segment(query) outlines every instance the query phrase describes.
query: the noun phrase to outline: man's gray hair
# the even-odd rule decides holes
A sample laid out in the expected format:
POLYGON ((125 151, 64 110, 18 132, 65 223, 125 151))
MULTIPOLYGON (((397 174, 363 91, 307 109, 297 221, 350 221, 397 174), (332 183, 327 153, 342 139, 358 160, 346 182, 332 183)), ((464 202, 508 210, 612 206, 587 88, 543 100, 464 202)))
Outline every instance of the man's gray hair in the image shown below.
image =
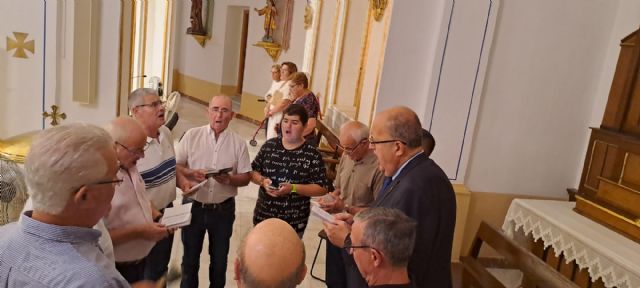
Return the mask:
POLYGON ((106 125, 105 124, 105 129, 110 135, 115 142, 122 142, 127 138, 131 137, 132 131, 131 132, 132 126, 139 126, 141 130, 143 129, 141 123, 129 117, 125 117, 121 116, 121 117, 117 118, 106 125))
POLYGON ((341 131, 347 127, 351 129, 349 134, 353 140, 357 143, 369 137, 369 128, 364 124, 358 121, 350 121, 343 124, 340 129, 341 131))
POLYGON ((137 106, 144 104, 144 100, 143 97, 148 95, 157 96, 158 96, 158 94, 156 90, 151 88, 139 88, 130 93, 128 101, 128 106, 130 111, 137 106))
POLYGON ((80 123, 73 123, 54 127, 43 131, 37 135, 25 160, 25 178, 32 201, 34 210, 54 215, 61 213, 74 192, 84 185, 101 180, 106 175, 108 167, 102 153, 106 149, 113 149, 113 140, 105 130, 95 125, 80 123))
POLYGON ((386 127, 389 134, 392 138, 403 141, 410 148, 417 148, 422 146, 422 127, 418 116, 409 107, 400 107, 406 109, 405 113, 392 113, 387 120, 386 127))
POLYGON ((390 208, 380 207, 376 207, 363 210, 355 216, 354 220, 360 222, 364 222, 363 236, 360 244, 372 247, 383 253, 393 267, 402 267, 407 265, 412 254, 415 243, 416 231, 416 222, 399 210, 390 208))
POLYGON ((275 283, 263 283, 253 275, 248 267, 247 268, 244 252, 246 245, 246 236, 240 246, 238 258, 240 266, 240 276, 242 282, 246 288, 293 288, 298 286, 299 282, 299 276, 306 268, 304 259, 306 259, 306 254, 304 245, 301 245, 302 249, 302 260, 297 268, 288 275, 282 278, 279 282, 275 283))

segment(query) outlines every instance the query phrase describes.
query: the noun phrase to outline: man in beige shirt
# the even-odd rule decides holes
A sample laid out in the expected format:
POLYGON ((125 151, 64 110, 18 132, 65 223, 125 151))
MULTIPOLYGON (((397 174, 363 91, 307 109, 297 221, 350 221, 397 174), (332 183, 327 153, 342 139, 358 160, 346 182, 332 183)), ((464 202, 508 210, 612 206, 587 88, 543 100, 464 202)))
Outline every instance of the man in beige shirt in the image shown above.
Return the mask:
MULTIPOLYGON (((367 126, 357 121, 351 121, 342 125, 339 136, 340 143, 339 147, 344 151, 336 171, 336 178, 334 184, 335 190, 320 200, 321 207, 331 213, 345 212, 354 214, 367 207, 373 202, 382 184, 384 175, 378 168, 378 162, 376 157, 369 149, 368 139, 369 135, 369 130, 367 126)), ((326 267, 326 282, 328 287, 353 287, 353 281, 362 282, 362 277, 350 277, 346 271, 357 271, 357 269, 344 269, 349 265, 356 267, 353 258, 348 256, 343 250, 327 242, 326 267)))
POLYGON ((235 197, 237 193, 237 187, 246 186, 249 182, 251 169, 246 141, 227 127, 234 115, 231 99, 225 96, 215 96, 211 99, 207 112, 209 124, 191 129, 187 131, 176 148, 176 160, 179 171, 183 172, 187 179, 178 178, 179 185, 184 192, 183 203, 193 203, 191 224, 182 229, 182 239, 184 246, 184 254, 182 264, 182 272, 181 287, 198 287, 198 271, 200 264, 200 257, 205 233, 209 238, 209 254, 211 259, 209 274, 210 287, 224 287, 226 280, 227 258, 229 247, 229 240, 232 234, 235 217, 235 197), (230 168, 230 173, 204 179, 207 170, 220 170, 230 168), (194 191, 189 192, 193 186, 202 181, 207 181, 204 185, 194 191))
POLYGON ((112 240, 116 264, 116 268, 129 283, 137 282, 143 279, 146 257, 156 242, 168 236, 172 232, 163 225, 153 221, 161 214, 153 208, 145 190, 145 184, 136 167, 137 161, 144 156, 144 149, 146 142, 146 135, 140 123, 131 118, 121 117, 112 121, 106 128, 115 141, 116 152, 120 168, 117 174, 118 179, 124 180, 116 187, 114 196, 111 202, 112 209, 105 218, 105 223, 112 240))

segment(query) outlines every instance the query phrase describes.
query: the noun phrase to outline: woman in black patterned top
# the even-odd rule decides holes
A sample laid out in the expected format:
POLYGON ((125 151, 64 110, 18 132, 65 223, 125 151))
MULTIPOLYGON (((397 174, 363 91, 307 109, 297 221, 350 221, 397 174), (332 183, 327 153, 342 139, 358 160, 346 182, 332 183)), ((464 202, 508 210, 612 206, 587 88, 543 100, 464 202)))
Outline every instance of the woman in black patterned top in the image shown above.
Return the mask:
POLYGON ((308 114, 303 106, 291 103, 284 111, 281 122, 282 132, 282 137, 270 139, 262 146, 252 164, 251 180, 260 186, 253 219, 254 225, 268 218, 278 218, 287 222, 294 228, 301 238, 307 225, 310 210, 310 197, 323 195, 327 193, 327 180, 323 161, 321 156, 315 147, 305 142, 302 134, 308 121, 308 114))

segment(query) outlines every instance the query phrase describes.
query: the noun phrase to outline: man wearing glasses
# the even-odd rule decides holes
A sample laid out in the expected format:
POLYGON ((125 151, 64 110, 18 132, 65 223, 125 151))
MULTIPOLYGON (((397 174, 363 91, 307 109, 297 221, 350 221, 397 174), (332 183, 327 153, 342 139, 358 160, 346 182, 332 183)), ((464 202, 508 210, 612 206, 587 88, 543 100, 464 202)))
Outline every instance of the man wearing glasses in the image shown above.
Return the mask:
MULTIPOLYGON (((342 125, 339 135, 339 148, 343 151, 342 156, 336 170, 336 176, 334 184, 335 190, 328 195, 323 197, 319 202, 322 208, 331 213, 345 212, 354 215, 372 203, 383 182, 384 175, 378 168, 378 162, 374 153, 370 150, 368 141, 369 133, 368 127, 359 121, 350 121, 342 125)), ((356 268, 352 258, 341 249, 327 242, 326 249, 326 283, 329 288, 340 287, 354 287, 366 285, 356 268), (351 265, 350 269, 344 268, 351 265)))
POLYGON ((0 235, 6 236, 0 243, 0 287, 30 287, 37 283, 44 285, 54 283, 58 287, 128 287, 127 281, 115 270, 113 262, 104 255, 98 244, 101 232, 92 228, 109 211, 115 185, 122 181, 117 177, 118 167, 112 139, 104 129, 92 125, 76 123, 58 126, 42 131, 33 142, 25 162, 25 176, 33 206, 33 211, 26 211, 21 217, 21 222, 3 226, 0 235))
POLYGON ((362 276, 369 287, 407 288, 414 287, 410 282, 407 267, 414 247, 416 234, 416 222, 397 209, 378 207, 365 210, 355 216, 350 239, 345 244, 344 249, 352 255, 362 276))
MULTIPOLYGON (((415 247, 408 265, 409 273, 412 283, 417 287, 452 287, 450 260, 456 214, 455 194, 447 176, 441 168, 422 151, 422 130, 419 118, 412 110, 406 107, 396 107, 380 112, 374 119, 369 140, 369 146, 374 152, 385 177, 382 187, 371 207, 385 207, 399 209, 417 222, 415 247)), ((325 229, 331 242, 338 247, 343 247, 345 239, 349 239, 350 226, 346 223, 352 220, 349 214, 337 214, 336 224, 324 223, 325 229)))
POLYGON ((145 259, 158 240, 162 240, 173 232, 161 224, 153 222, 161 214, 152 205, 147 195, 144 182, 136 166, 137 161, 144 157, 144 148, 146 144, 146 135, 141 124, 137 121, 128 117, 122 117, 114 120, 108 125, 107 129, 115 142, 115 147, 118 161, 120 165, 118 172, 118 178, 124 179, 122 183, 116 187, 115 194, 111 202, 112 208, 105 220, 105 224, 109 231, 113 244, 116 264, 116 268, 129 283, 140 281, 144 278, 145 259))
MULTIPOLYGON (((136 166, 142 177, 149 198, 154 207, 164 214, 165 208, 173 207, 173 202, 176 197, 176 164, 172 133, 165 125, 165 108, 155 89, 145 88, 138 88, 129 95, 129 108, 132 115, 142 126, 146 135, 145 157, 138 160, 136 166)), ((157 281, 167 272, 174 236, 170 236, 158 241, 146 258, 145 273, 144 278, 150 280, 157 281)))
POLYGON ((227 259, 235 215, 235 197, 237 193, 237 187, 246 186, 250 179, 249 173, 251 169, 246 141, 227 127, 234 116, 231 99, 226 96, 214 96, 211 100, 207 109, 208 125, 194 128, 187 131, 178 145, 176 151, 176 159, 179 169, 183 171, 187 179, 178 178, 184 196, 183 203, 192 203, 192 215, 191 224, 182 229, 182 237, 184 248, 184 254, 182 264, 182 272, 181 287, 198 287, 198 272, 200 265, 200 256, 205 234, 208 234, 210 263, 209 272, 210 287, 224 287, 226 280, 227 259), (207 170, 219 171, 231 167, 229 174, 220 174, 205 179, 207 170), (204 185, 191 192, 191 187, 203 181, 207 181, 204 185))

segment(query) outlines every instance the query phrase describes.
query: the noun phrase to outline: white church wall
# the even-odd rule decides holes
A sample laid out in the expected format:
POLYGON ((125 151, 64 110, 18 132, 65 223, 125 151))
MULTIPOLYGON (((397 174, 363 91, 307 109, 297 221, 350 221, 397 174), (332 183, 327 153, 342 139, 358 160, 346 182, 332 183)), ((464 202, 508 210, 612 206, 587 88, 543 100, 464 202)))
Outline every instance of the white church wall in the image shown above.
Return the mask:
POLYGON ((482 100, 466 184, 473 191, 520 194, 547 197, 566 197, 565 188, 576 186, 587 138, 584 132, 589 124, 592 107, 596 97, 604 97, 595 93, 611 33, 618 2, 608 1, 586 1, 578 0, 561 2, 547 0, 531 2, 507 2, 501 7, 482 100))
MULTIPOLYGON (((188 81, 187 85, 209 87, 205 89, 194 89, 195 93, 206 94, 198 91, 213 91, 218 94, 222 84, 235 84, 235 78, 223 78, 223 69, 232 65, 237 65, 237 61, 225 62, 225 43, 228 22, 227 18, 228 6, 246 6, 250 10, 244 78, 243 97, 247 96, 248 109, 246 112, 244 105, 245 99, 243 99, 242 112, 249 114, 255 118, 262 118, 254 115, 258 106, 264 106, 257 102, 257 98, 262 96, 269 87, 271 82, 269 70, 274 61, 260 48, 252 45, 260 40, 264 34, 263 25, 264 18, 257 15, 253 8, 260 9, 265 5, 265 1, 235 0, 216 0, 215 2, 212 30, 212 37, 206 42, 205 47, 201 47, 191 36, 184 33, 189 25, 190 1, 182 1, 177 11, 178 17, 176 25, 176 48, 174 56, 174 70, 183 75, 179 81, 188 81)), ((304 3, 299 1, 294 1, 294 7, 290 45, 289 49, 282 52, 277 62, 290 61, 302 64, 304 49, 305 31, 303 27, 304 3)), ((189 95, 201 99, 208 99, 213 95, 189 95)))

